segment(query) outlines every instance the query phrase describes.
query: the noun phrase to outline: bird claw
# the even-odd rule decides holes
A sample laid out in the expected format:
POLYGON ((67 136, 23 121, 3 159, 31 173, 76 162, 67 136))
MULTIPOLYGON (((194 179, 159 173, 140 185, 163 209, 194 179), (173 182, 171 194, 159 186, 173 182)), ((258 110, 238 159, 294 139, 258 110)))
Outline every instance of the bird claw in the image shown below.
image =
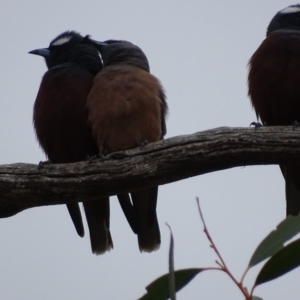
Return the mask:
POLYGON ((47 165, 49 165, 53 163, 49 160, 46 161, 40 161, 38 165, 38 169, 40 170, 41 169, 47 165))
POLYGON ((149 141, 145 139, 146 140, 144 140, 139 143, 139 147, 143 147, 149 144, 149 141))
POLYGON ((99 159, 103 158, 103 155, 99 154, 97 155, 93 155, 89 156, 89 154, 86 158, 86 160, 88 163, 92 163, 98 160, 99 159))
POLYGON ((128 155, 124 152, 114 152, 116 153, 112 153, 107 156, 107 158, 112 159, 123 159, 127 157, 128 155))
POLYGON ((295 119, 292 123, 293 129, 294 132, 295 128, 299 127, 300 125, 298 121, 296 120, 295 119))
POLYGON ((254 126, 256 128, 264 126, 259 122, 252 122, 249 126, 249 127, 254 126))

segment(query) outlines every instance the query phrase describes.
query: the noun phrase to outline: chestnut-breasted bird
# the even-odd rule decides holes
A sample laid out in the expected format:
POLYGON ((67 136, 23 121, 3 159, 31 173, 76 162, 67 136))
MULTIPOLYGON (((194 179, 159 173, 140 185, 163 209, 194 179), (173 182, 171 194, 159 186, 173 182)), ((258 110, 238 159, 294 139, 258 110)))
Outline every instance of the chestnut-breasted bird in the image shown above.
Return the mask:
MULTIPOLYGON (((249 62, 249 73, 248 77, 249 91, 249 95, 257 116, 264 123, 271 126, 278 125, 290 125, 300 123, 300 4, 290 6, 278 12, 271 21, 267 29, 267 35, 265 39, 252 56, 249 62)), ((287 215, 298 215, 300 210, 300 159, 298 164, 288 165, 280 165, 286 184, 287 215)))
MULTIPOLYGON (((108 153, 137 147, 149 142, 161 141, 166 133, 165 119, 167 112, 167 105, 164 90, 159 80, 149 73, 149 64, 147 58, 141 49, 128 41, 109 40, 105 42, 94 42, 102 56, 104 68, 96 76, 87 100, 87 104, 89 112, 89 122, 100 153, 108 153)), ((130 193, 133 206, 133 212, 125 207, 124 202, 128 204, 129 195, 119 195, 119 200, 128 220, 132 220, 131 227, 137 233, 140 251, 150 252, 157 249, 160 245, 160 234, 156 211, 158 187, 144 189, 140 187, 140 189, 130 193)))
MULTIPOLYGON (((94 76, 102 69, 102 63, 98 51, 93 45, 88 36, 84 37, 73 31, 67 31, 56 37, 50 44, 48 48, 34 50, 29 53, 44 57, 49 70, 43 76, 34 106, 33 121, 38 141, 51 163, 71 163, 85 160, 89 156, 97 155, 99 151, 93 138, 91 129, 88 122, 87 98, 93 84, 94 76)), ((83 202, 90 233, 91 244, 93 253, 100 254, 111 249, 113 245, 109 228, 109 197, 96 201, 83 202)), ((84 231, 78 203, 66 205, 79 235, 83 237, 84 231)))

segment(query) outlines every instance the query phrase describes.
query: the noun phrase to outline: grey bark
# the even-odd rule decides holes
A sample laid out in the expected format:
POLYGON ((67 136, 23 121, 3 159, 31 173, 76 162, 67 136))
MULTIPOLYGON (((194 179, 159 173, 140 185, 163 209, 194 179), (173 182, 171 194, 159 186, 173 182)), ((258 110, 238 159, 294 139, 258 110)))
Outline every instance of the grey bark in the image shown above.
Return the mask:
POLYGON ((95 200, 101 201, 101 196, 113 195, 150 186, 167 184, 190 177, 235 167, 242 166, 275 164, 296 162, 300 156, 300 129, 291 127, 227 128, 222 127, 192 134, 179 136, 131 150, 114 153, 104 158, 71 164, 47 165, 39 169, 37 165, 21 163, 0 166, 0 216, 4 217, 12 215, 17 212, 32 207, 95 200))

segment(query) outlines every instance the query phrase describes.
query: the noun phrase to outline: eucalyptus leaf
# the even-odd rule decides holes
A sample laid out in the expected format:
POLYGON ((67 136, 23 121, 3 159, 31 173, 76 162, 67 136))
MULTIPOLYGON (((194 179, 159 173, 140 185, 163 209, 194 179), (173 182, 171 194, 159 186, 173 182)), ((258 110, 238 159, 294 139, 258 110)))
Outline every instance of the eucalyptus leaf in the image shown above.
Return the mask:
POLYGON ((299 240, 294 241, 286 246, 271 257, 265 264, 259 273, 256 279, 254 286, 264 283, 277 278, 285 274, 294 269, 300 265, 300 238, 299 240))
POLYGON ((168 228, 169 226, 170 234, 170 240, 169 259, 169 289, 171 300, 176 300, 176 289, 175 278, 174 271, 175 273, 174 266, 174 240, 172 231, 171 227, 167 224, 168 228))
POLYGON ((277 228, 268 234, 264 240, 260 243, 254 252, 249 262, 248 268, 252 267, 257 264, 261 262, 267 258, 274 255, 277 252, 284 247, 284 243, 292 238, 300 232, 300 216, 289 216, 278 224, 277 228))
MULTIPOLYGON (((169 289, 169 274, 166 274, 158 278, 146 287, 147 293, 138 300, 166 300, 170 298, 169 289)), ((189 269, 184 269, 178 270, 174 272, 175 279, 176 291, 177 292, 190 282, 195 276, 205 269, 197 268, 191 268, 189 269)))

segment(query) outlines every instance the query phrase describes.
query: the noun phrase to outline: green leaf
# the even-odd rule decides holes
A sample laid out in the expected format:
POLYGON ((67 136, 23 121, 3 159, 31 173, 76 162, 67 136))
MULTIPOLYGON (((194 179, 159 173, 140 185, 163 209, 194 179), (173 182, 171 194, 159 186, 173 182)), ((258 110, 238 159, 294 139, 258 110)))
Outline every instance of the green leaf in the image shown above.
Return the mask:
POLYGON ((269 257, 274 255, 277 252, 284 247, 284 243, 286 242, 300 232, 300 216, 289 216, 279 224, 276 229, 269 233, 269 234, 259 245, 256 249, 251 258, 249 263, 248 268, 252 267, 257 264, 269 257))
POLYGON ((172 231, 171 227, 167 224, 165 224, 169 227, 170 233, 170 240, 169 259, 169 287, 170 297, 172 300, 176 300, 176 290, 175 277, 174 272, 175 274, 174 265, 174 240, 172 231))
POLYGON ((264 300, 260 297, 256 296, 252 296, 251 300, 264 300))
MULTIPOLYGON (((169 274, 165 274, 154 281, 149 285, 146 287, 147 293, 138 300, 166 300, 170 298, 169 289, 169 274)), ((196 268, 192 268, 188 269, 184 269, 178 270, 174 272, 175 277, 176 291, 178 291, 184 287, 186 285, 199 273, 206 269, 196 268)))
POLYGON ((294 269, 300 265, 300 239, 299 239, 289 244, 285 247, 272 256, 265 264, 259 273, 256 279, 254 286, 264 283, 277 278, 281 276, 294 269))

